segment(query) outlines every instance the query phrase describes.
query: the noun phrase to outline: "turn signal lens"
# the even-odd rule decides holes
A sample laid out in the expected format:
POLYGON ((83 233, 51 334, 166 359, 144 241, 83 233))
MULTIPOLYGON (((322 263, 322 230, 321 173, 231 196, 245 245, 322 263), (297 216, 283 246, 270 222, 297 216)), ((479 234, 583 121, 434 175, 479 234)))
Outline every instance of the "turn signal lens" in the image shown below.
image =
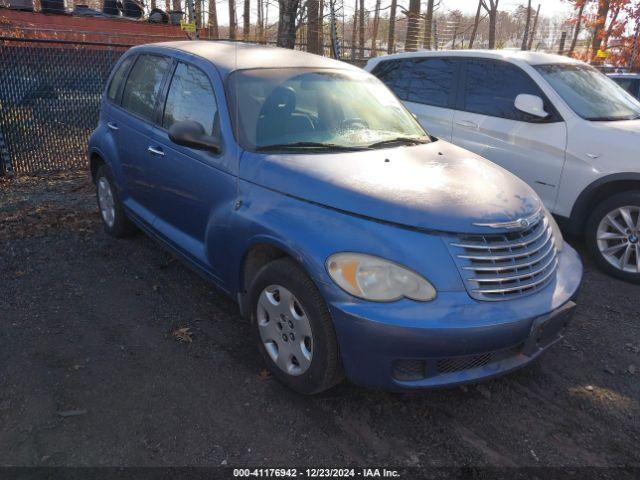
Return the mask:
POLYGON ((404 297, 418 301, 432 301, 436 296, 436 290, 428 281, 416 273, 392 262, 373 256, 355 253, 338 253, 329 257, 326 263, 327 270, 332 279, 344 290, 356 297, 368 300, 386 302, 398 300, 404 297))

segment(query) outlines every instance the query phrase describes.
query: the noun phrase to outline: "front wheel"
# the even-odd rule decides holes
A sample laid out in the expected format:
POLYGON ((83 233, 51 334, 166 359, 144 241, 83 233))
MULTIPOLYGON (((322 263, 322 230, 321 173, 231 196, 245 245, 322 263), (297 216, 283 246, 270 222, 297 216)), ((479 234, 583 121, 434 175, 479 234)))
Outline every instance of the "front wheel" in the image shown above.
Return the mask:
POLYGON ((308 395, 318 393, 332 387, 343 379, 336 337, 329 311, 317 287, 300 267, 291 259, 280 259, 267 264, 258 272, 249 290, 252 326, 255 330, 259 348, 270 371, 282 382, 296 391, 308 395))
POLYGON ((586 232, 586 243, 592 255, 602 270, 618 278, 635 283, 640 283, 640 191, 630 191, 614 195, 597 206, 587 221, 586 232))

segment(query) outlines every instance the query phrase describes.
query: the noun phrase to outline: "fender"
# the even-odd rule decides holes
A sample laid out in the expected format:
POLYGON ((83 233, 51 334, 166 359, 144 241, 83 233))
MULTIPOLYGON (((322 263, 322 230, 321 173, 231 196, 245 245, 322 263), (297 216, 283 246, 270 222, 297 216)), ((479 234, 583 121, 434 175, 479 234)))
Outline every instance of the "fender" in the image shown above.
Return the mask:
POLYGON ((112 137, 106 134, 104 124, 101 122, 97 128, 92 133, 89 139, 89 147, 88 152, 90 162, 92 156, 95 154, 99 155, 102 159, 110 168, 115 180, 117 188, 122 192, 125 185, 124 176, 120 162, 113 161, 118 158, 117 147, 112 137))
MULTIPOLYGON (((640 189, 640 172, 623 172, 604 176, 596 180, 589 185, 581 192, 573 206, 571 213, 570 218, 560 217, 559 219, 562 226, 569 234, 581 234, 585 222, 589 214, 594 200, 598 200, 600 193, 609 185, 615 183, 629 183, 628 188, 622 185, 621 191, 634 189, 634 183, 637 183, 636 188, 640 189)), ((618 191, 613 193, 619 193, 618 191)))

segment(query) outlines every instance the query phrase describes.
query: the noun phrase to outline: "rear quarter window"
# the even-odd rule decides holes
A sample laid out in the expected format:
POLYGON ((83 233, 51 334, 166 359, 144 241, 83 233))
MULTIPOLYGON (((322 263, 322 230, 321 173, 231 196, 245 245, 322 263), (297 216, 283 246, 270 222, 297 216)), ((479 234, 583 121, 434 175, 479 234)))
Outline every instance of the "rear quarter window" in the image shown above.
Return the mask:
POLYGON ((126 77, 129 68, 134 58, 133 56, 129 56, 119 63, 115 72, 112 78, 107 91, 107 96, 109 100, 113 102, 117 102, 120 89, 126 77))

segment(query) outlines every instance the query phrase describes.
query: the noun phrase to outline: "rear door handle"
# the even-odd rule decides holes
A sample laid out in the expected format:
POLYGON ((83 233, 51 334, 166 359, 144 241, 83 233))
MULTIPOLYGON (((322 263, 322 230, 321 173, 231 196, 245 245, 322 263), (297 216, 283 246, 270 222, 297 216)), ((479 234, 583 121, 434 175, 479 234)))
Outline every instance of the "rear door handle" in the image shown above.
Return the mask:
POLYGON ((112 130, 112 131, 116 131, 120 129, 118 127, 115 123, 109 122, 107 124, 108 128, 112 130))
POLYGON ((480 126, 476 123, 471 121, 465 120, 460 120, 455 122, 457 125, 469 128, 473 128, 476 129, 480 126))
POLYGON ((150 146, 148 147, 148 151, 155 155, 164 156, 165 154, 162 149, 150 146))

